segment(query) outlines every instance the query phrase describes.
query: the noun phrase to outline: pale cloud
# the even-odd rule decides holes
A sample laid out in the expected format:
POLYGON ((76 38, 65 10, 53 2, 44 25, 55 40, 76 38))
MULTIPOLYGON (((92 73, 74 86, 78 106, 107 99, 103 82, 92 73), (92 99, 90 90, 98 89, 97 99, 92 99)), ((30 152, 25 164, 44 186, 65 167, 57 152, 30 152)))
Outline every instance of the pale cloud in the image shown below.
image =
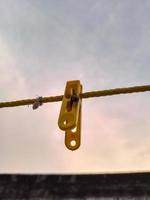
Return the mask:
MULTIPOLYGON (((18 99, 23 98, 32 98, 38 95, 47 96, 63 94, 66 80, 80 79, 83 86, 84 91, 104 89, 125 86, 145 84, 149 84, 149 53, 150 49, 149 44, 150 27, 149 20, 149 9, 150 5, 149 1, 121 1, 117 0, 113 1, 81 1, 78 3, 72 0, 66 0, 59 2, 54 0, 48 1, 30 1, 8 0, 0 4, 0 81, 1 101, 18 99)), ((74 152, 67 150, 64 145, 64 134, 58 127, 57 122, 61 103, 54 103, 46 104, 33 112, 31 106, 3 109, 0 112, 0 125, 1 129, 0 134, 0 155, 1 159, 0 168, 0 172, 18 172, 31 173, 46 172, 50 173, 91 172, 143 170, 148 169, 150 165, 149 158, 150 153, 148 141, 149 141, 150 124, 149 117, 149 93, 142 94, 124 95, 94 99, 83 100, 82 141, 80 149, 74 152)))
POLYGON ((1 101, 4 100, 11 100, 14 98, 23 97, 21 96, 27 95, 27 86, 26 82, 19 69, 17 65, 16 59, 14 56, 12 51, 9 47, 7 43, 5 38, 1 37, 0 38, 0 88, 2 96, 1 97, 1 101))

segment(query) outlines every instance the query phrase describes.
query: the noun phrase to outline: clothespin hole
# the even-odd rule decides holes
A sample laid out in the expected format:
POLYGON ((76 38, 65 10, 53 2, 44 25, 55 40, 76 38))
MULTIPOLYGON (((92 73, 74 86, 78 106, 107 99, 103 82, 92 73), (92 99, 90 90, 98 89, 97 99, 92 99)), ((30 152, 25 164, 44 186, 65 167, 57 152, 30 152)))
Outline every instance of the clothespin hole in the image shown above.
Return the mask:
POLYGON ((76 127, 70 131, 73 133, 75 133, 77 131, 77 127, 76 127))
POLYGON ((73 139, 70 143, 70 144, 72 147, 76 146, 76 141, 74 140, 73 139))
POLYGON ((66 119, 63 123, 64 123, 65 126, 67 123, 66 119))

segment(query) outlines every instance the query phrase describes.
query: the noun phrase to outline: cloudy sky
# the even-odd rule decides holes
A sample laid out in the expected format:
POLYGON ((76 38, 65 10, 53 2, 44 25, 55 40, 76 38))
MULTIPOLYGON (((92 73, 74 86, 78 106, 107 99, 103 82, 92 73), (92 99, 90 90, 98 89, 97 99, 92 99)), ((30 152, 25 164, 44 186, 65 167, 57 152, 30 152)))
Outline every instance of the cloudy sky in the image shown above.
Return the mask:
MULTIPOLYGON (((150 46, 150 0, 145 0, 60 0, 0 0, 0 101, 8 101, 26 98, 34 98, 38 95, 43 96, 63 95, 66 81, 79 79, 83 85, 83 91, 99 90, 119 87, 150 84, 150 62, 149 58, 150 46)), ((82 136, 81 147, 77 150, 73 152, 65 148, 64 141, 64 133, 59 129, 57 124, 61 102, 45 104, 37 110, 33 111, 32 106, 28 106, 13 108, 4 108, 0 110, 0 173, 92 173, 109 172, 132 171, 145 171, 150 169, 150 92, 143 93, 96 98, 83 100, 82 111, 82 136)))

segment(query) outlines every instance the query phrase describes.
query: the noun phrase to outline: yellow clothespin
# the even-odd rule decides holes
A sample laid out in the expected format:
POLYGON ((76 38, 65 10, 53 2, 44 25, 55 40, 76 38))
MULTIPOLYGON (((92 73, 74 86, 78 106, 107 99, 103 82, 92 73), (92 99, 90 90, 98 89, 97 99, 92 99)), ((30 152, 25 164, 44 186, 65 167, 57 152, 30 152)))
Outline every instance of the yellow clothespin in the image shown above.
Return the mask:
POLYGON ((82 92, 82 85, 81 85, 79 80, 75 80, 73 81, 69 81, 67 82, 63 98, 61 108, 59 117, 58 121, 58 125, 60 129, 65 131, 65 143, 66 147, 70 150, 76 150, 80 145, 81 126, 81 104, 82 98, 81 100, 80 95, 82 92))

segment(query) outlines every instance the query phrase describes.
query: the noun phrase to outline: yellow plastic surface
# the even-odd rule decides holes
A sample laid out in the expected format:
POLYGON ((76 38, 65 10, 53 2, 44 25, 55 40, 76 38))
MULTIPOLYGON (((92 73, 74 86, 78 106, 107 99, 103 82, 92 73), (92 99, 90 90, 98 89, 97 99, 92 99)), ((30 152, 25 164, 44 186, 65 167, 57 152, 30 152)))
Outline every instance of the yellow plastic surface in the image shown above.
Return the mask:
POLYGON ((71 129, 66 130, 65 133, 65 143, 66 147, 70 150, 75 150, 79 148, 80 147, 81 135, 81 106, 80 108, 78 122, 77 127, 73 129, 69 130, 71 129))
POLYGON ((65 131, 65 144, 68 149, 73 150, 78 149, 80 145, 80 141, 81 123, 81 100, 80 95, 82 91, 82 85, 81 85, 79 80, 74 80, 76 81, 68 81, 66 85, 65 92, 63 97, 62 104, 58 121, 58 125, 60 129, 65 131), (77 102, 71 103, 71 97, 74 93, 78 98, 79 99, 77 102))

